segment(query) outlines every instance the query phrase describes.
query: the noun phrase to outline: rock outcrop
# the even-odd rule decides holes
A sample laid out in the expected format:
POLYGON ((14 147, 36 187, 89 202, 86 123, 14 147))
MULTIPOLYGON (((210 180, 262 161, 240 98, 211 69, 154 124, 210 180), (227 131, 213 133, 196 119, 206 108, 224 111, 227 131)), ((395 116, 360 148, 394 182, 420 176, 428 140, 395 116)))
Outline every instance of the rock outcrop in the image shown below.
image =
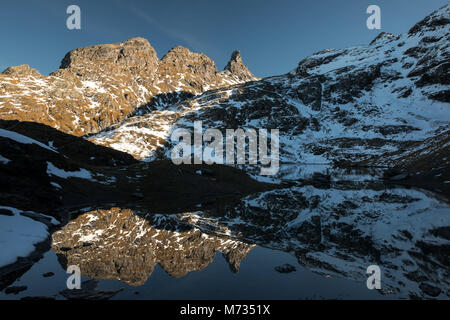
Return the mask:
POLYGON ((5 70, 2 73, 2 74, 13 77, 20 78, 31 77, 29 76, 37 77, 41 77, 42 75, 37 70, 32 68, 28 65, 24 64, 26 65, 13 66, 9 67, 5 70))
POLYGON ((60 70, 68 69, 69 72, 87 80, 95 80, 95 77, 103 76, 97 72, 100 67, 105 73, 113 75, 114 73, 127 72, 127 71, 136 75, 143 74, 146 78, 150 78, 156 71, 159 61, 156 52, 147 40, 143 38, 132 38, 122 43, 90 46, 73 50, 66 54, 61 63, 60 70))
POLYGON ((257 79, 243 63, 240 51, 237 50, 233 52, 230 60, 224 69, 224 72, 232 77, 244 82, 247 81, 251 81, 257 79))

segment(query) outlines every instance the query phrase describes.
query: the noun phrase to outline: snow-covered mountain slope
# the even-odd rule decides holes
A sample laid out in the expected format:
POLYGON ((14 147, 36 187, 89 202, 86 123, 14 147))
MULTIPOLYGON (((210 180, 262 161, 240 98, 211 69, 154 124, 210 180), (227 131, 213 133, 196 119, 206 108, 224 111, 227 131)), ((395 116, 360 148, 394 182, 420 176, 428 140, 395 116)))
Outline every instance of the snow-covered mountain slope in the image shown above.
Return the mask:
POLYGON ((170 136, 174 129, 182 127, 193 131, 193 121, 202 121, 204 130, 211 128, 225 129, 250 128, 280 129, 280 144, 281 162, 334 163, 358 162, 373 157, 400 150, 413 142, 423 141, 448 129, 450 122, 450 91, 448 70, 450 53, 450 5, 446 5, 415 25, 408 33, 398 36, 382 33, 368 45, 336 50, 330 49, 319 52, 301 61, 296 69, 288 74, 212 90, 194 97, 159 105, 156 110, 143 109, 136 115, 89 138, 93 142, 132 154, 136 159, 145 160, 169 157, 172 146, 170 136))
POLYGON ((162 59, 158 59, 155 51, 146 39, 134 38, 122 43, 91 46, 70 51, 62 60, 60 69, 47 76, 42 75, 36 70, 24 65, 9 68, 0 74, 0 119, 30 121, 46 124, 64 132, 79 136, 89 133, 97 132, 124 119, 139 108, 151 108, 161 102, 200 94, 207 90, 258 79, 243 64, 239 52, 235 51, 224 71, 219 72, 213 61, 204 54, 194 53, 183 47, 176 47, 169 51, 162 59))

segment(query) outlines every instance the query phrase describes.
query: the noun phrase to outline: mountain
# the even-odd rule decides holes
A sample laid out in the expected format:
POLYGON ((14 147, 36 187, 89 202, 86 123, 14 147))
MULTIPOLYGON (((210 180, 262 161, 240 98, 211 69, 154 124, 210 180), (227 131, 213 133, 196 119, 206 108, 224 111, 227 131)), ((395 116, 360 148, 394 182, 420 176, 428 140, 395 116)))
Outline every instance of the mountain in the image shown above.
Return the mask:
MULTIPOLYGON (((118 124, 89 137, 89 141, 129 153, 137 159, 148 161, 160 158, 168 158, 173 144, 169 141, 172 130, 182 127, 192 131, 194 121, 202 121, 204 128, 217 128, 223 131, 227 128, 255 128, 280 129, 281 163, 328 163, 338 165, 356 164, 371 159, 371 166, 388 166, 388 160, 383 157, 414 144, 420 144, 439 135, 448 136, 450 117, 449 107, 450 97, 448 69, 449 65, 449 4, 413 26, 408 33, 401 35, 382 33, 368 45, 342 49, 327 49, 303 59, 293 71, 284 75, 266 78, 256 81, 241 83, 208 91, 196 96, 160 104, 154 108, 145 108, 118 124)), ((448 145, 442 145, 442 153, 449 153, 448 145)), ((448 158, 440 165, 449 165, 448 158)), ((233 70, 232 63, 226 69, 233 70)))
POLYGON ((55 128, 63 132, 78 136, 97 132, 125 119, 140 107, 153 107, 161 103, 197 95, 207 90, 242 82, 257 79, 243 64, 239 54, 234 53, 226 70, 219 72, 214 62, 204 54, 194 53, 183 47, 176 47, 169 51, 162 59, 158 59, 155 51, 147 40, 142 38, 134 38, 122 43, 92 46, 73 50, 66 54, 59 69, 48 76, 41 75, 38 71, 26 65, 11 67, 0 74, 0 118, 6 120, 17 120, 39 122, 55 128))
POLYGON ((346 164, 372 160, 371 165, 386 165, 388 161, 379 157, 406 148, 412 143, 418 144, 437 135, 448 135, 450 93, 448 72, 449 60, 449 5, 445 5, 412 27, 408 33, 399 36, 382 32, 368 45, 342 49, 327 49, 301 60, 296 68, 288 74, 260 79, 256 78, 243 63, 239 51, 233 52, 230 61, 222 72, 218 71, 213 61, 203 54, 194 53, 183 47, 174 47, 161 60, 146 39, 134 38, 122 43, 87 47, 73 50, 63 58, 60 69, 48 76, 43 76, 27 66, 10 67, 0 75, 0 118, 7 120, 33 121, 46 124, 66 133, 79 136, 85 135, 92 142, 128 153, 139 160, 168 159, 171 149, 170 134, 175 128, 183 127, 192 131, 194 121, 202 120, 204 128, 253 128, 280 129, 281 162, 346 164))

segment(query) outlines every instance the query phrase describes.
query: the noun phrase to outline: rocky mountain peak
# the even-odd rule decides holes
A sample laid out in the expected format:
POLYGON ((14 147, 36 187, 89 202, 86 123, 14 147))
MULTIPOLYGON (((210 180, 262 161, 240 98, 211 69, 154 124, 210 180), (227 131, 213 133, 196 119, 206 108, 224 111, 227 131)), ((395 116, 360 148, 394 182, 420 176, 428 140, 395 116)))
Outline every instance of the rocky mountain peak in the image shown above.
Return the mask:
POLYGON ((244 81, 255 80, 256 78, 249 70, 246 65, 243 64, 242 58, 239 50, 235 50, 232 54, 230 60, 224 69, 224 72, 236 77, 239 79, 244 81))
POLYGON ((208 57, 202 53, 196 53, 191 51, 187 48, 180 46, 176 46, 169 51, 161 60, 161 66, 158 73, 162 74, 166 74, 174 72, 180 72, 178 73, 188 72, 196 74, 201 74, 205 73, 206 76, 215 76, 218 72, 217 68, 214 62, 208 57))
POLYGON ((382 43, 380 42, 395 40, 396 38, 396 36, 395 35, 391 33, 382 32, 370 42, 370 46, 371 45, 378 43, 382 43))
POLYGON ((9 67, 5 70, 2 73, 2 74, 14 77, 27 77, 31 76, 36 77, 40 77, 41 75, 38 70, 35 69, 26 64, 22 64, 24 65, 13 66, 9 67))
POLYGON ((111 67, 116 69, 120 67, 132 70, 140 70, 155 71, 159 61, 157 57, 156 52, 147 39, 136 37, 120 43, 89 46, 75 49, 66 54, 61 63, 60 69, 70 68, 79 73, 83 73, 83 69, 94 69, 111 67))
POLYGON ((207 87, 216 85, 218 82, 218 71, 214 61, 202 53, 191 52, 189 49, 181 46, 178 46, 173 48, 163 56, 158 67, 157 74, 160 79, 165 79, 169 78, 173 80, 164 84, 174 88, 169 90, 170 89, 164 91, 174 91, 201 92, 207 87))
MULTIPOLYGON (((237 76, 229 71, 219 73, 214 62, 203 53, 195 53, 186 48, 179 46, 173 48, 160 60, 147 39, 136 37, 123 42, 82 47, 68 52, 62 60, 60 68, 48 76, 40 75, 38 71, 26 65, 11 67, 0 74, 0 96, 4 97, 0 101, 2 119, 40 122, 53 127, 61 131, 79 136, 97 132, 121 121, 134 112, 138 113, 148 109, 163 108, 169 103, 176 103, 188 96, 201 94, 205 91, 253 80, 248 74, 237 76), (17 106, 21 104, 21 110, 17 113, 17 106), (15 84, 18 78, 21 85, 15 84)), ((234 59, 237 67, 241 60, 236 55, 234 59)), ((233 67, 232 70, 246 70, 241 68, 233 67)))
POLYGON ((242 63, 242 58, 239 50, 234 50, 232 54, 229 63, 230 64, 231 62, 242 63))
POLYGON ((181 56, 190 55, 194 55, 198 54, 191 51, 187 48, 182 46, 176 46, 171 49, 163 56, 162 60, 164 60, 166 58, 173 56, 181 56))
POLYGON ((435 11, 416 24, 409 30, 408 35, 415 35, 419 33, 429 32, 430 31, 434 31, 440 28, 449 24, 450 22, 450 4, 446 4, 446 5, 435 11))

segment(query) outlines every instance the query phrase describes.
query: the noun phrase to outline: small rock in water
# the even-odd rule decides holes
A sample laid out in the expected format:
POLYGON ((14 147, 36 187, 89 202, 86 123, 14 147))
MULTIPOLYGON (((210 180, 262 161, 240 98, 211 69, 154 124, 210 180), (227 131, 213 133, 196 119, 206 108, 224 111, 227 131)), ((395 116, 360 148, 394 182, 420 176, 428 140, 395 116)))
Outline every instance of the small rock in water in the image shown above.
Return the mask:
POLYGON ((44 273, 43 276, 43 277, 47 277, 45 278, 50 277, 54 276, 54 273, 52 272, 46 272, 48 273, 44 273))
POLYGON ((441 289, 425 283, 421 283, 419 286, 422 292, 430 296, 435 297, 439 296, 441 292, 441 289))
POLYGON ((196 174, 203 175, 213 175, 214 173, 213 171, 209 169, 204 169, 204 168, 200 170, 198 170, 197 169, 196 174))
POLYGON ((5 294, 15 294, 15 295, 23 291, 27 290, 27 286, 12 286, 5 289, 5 294))
POLYGON ((280 266, 275 267, 275 270, 280 273, 290 273, 296 271, 296 268, 293 266, 289 264, 285 264, 280 266))

